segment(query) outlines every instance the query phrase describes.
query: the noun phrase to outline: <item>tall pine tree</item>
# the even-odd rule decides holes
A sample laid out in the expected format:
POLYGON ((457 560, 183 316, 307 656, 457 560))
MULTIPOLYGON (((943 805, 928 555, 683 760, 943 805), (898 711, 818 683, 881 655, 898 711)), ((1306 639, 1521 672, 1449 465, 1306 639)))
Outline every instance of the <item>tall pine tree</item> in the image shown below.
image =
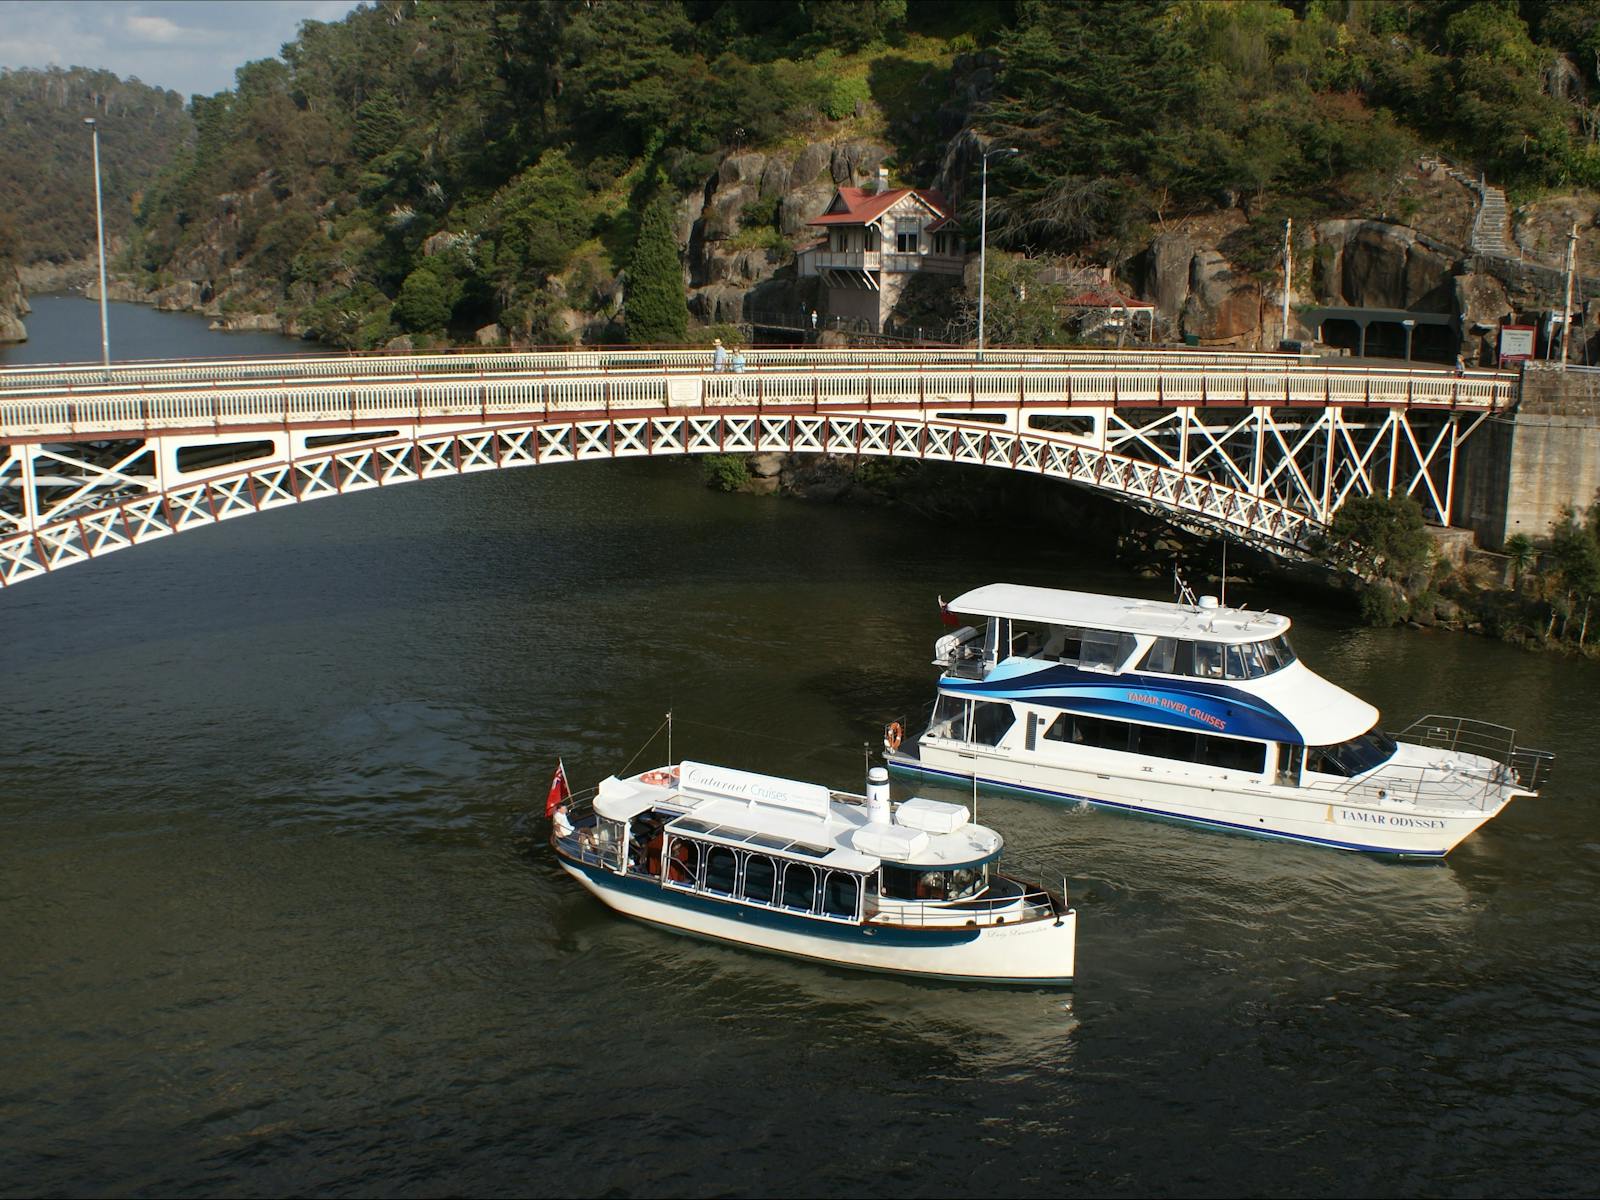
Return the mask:
POLYGON ((626 329, 631 344, 683 344, 687 339, 687 305, 683 274, 673 227, 672 203, 669 195, 661 194, 644 211, 629 267, 629 279, 626 304, 626 329))

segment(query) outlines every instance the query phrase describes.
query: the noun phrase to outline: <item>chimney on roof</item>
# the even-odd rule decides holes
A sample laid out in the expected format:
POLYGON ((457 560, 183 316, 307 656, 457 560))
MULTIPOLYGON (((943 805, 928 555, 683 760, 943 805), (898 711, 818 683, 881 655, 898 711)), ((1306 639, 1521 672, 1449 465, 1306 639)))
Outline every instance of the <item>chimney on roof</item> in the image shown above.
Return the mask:
POLYGON ((888 190, 888 168, 881 165, 878 169, 875 194, 881 195, 888 190))

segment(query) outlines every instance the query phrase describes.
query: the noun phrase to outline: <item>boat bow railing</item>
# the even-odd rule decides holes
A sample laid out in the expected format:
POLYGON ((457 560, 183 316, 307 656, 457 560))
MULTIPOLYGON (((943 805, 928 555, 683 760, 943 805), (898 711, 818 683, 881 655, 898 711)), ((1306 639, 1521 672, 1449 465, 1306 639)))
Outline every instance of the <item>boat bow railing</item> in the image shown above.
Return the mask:
POLYGON ((1515 729, 1492 723, 1460 717, 1431 714, 1419 719, 1395 736, 1396 740, 1486 759, 1504 768, 1509 777, 1506 782, 1514 784, 1519 790, 1536 791, 1548 777, 1555 756, 1551 753, 1517 746, 1515 729))

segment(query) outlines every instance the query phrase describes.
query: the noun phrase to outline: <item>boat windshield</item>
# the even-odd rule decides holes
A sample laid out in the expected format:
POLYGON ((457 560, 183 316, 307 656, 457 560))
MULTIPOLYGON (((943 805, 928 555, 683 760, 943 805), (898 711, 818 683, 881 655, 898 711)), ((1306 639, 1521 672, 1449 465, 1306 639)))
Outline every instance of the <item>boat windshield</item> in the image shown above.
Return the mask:
POLYGON ((969 899, 983 891, 987 881, 987 866, 983 865, 946 870, 919 870, 915 868, 896 866, 885 863, 882 868, 882 894, 890 899, 936 901, 955 901, 969 899))
POLYGON ((1372 770, 1386 762, 1394 755, 1398 748, 1395 740, 1376 726, 1366 733, 1342 743, 1324 746, 1307 746, 1306 751, 1306 769, 1328 775, 1354 777, 1372 770))

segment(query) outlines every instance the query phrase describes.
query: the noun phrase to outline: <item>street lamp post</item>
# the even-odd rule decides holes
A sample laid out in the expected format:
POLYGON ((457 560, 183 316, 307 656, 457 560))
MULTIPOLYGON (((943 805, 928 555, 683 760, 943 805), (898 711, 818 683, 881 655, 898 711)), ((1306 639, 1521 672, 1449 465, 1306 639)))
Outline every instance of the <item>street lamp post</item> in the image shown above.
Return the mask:
POLYGON ((102 197, 98 145, 98 130, 95 118, 90 117, 83 120, 91 129, 93 150, 99 269, 99 295, 102 341, 103 364, 109 374, 110 365, 105 244, 102 197))
POLYGON ((977 340, 977 351, 981 359, 985 344, 986 259, 987 168, 990 157, 1007 157, 1019 154, 1019 149, 1012 147, 1003 147, 985 152, 982 157, 982 182, 980 216, 980 286, 977 340))

